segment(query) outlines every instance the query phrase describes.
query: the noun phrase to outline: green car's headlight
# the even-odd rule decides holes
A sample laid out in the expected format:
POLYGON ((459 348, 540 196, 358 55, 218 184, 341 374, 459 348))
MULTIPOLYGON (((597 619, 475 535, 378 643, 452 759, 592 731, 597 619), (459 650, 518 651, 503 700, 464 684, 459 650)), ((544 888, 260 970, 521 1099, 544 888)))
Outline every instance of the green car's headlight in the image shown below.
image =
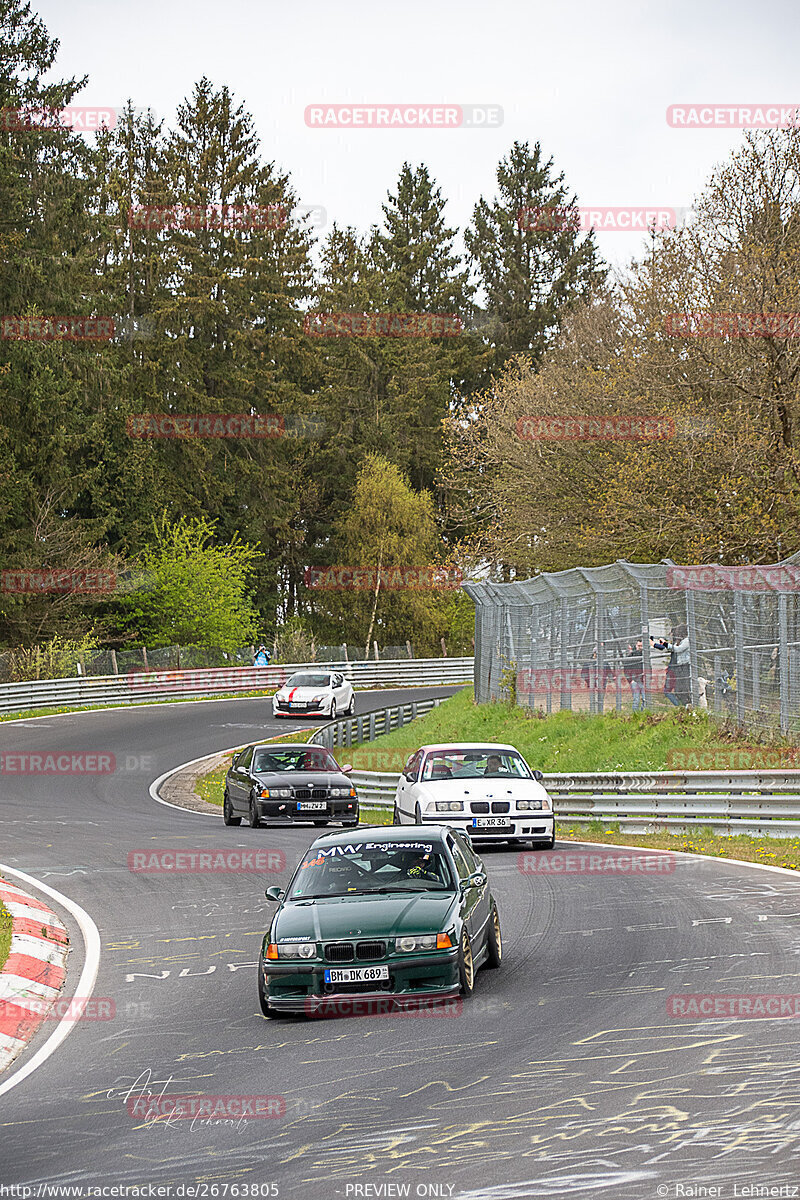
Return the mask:
POLYGON ((406 952, 411 952, 423 950, 437 949, 437 934, 427 934, 425 935, 404 936, 396 939, 396 948, 401 951, 406 952))
POLYGON ((290 959, 294 958, 309 959, 316 957, 317 951, 316 944, 312 942, 292 943, 282 943, 278 942, 278 957, 282 959, 290 959))
POLYGON ((449 812, 463 811, 463 802, 459 801, 437 801, 435 805, 436 811, 441 812, 449 812))

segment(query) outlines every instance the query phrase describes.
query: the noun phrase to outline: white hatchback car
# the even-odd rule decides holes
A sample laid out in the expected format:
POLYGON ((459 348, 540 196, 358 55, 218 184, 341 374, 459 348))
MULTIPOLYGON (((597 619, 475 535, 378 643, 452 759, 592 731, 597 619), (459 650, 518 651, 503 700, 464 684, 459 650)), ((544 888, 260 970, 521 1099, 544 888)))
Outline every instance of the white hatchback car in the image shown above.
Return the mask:
POLYGON ((532 770, 518 750, 509 745, 477 743, 423 745, 406 763, 398 783, 394 805, 394 824, 445 824, 463 828, 474 840, 528 842, 551 849, 555 842, 555 821, 552 803, 541 781, 542 772, 532 770))
POLYGON ((326 716, 333 721, 337 715, 352 715, 355 710, 355 698, 352 686, 342 673, 329 670, 309 670, 295 672, 275 694, 272 699, 273 717, 308 715, 313 716, 326 716))

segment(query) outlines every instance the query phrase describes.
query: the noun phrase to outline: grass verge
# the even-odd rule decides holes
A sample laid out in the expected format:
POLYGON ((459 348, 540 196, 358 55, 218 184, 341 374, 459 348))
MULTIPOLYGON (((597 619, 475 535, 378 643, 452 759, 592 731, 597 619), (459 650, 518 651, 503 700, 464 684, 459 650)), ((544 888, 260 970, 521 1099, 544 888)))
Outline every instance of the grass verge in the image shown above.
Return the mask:
POLYGON ((349 759, 360 769, 387 772, 399 771, 410 754, 422 744, 444 742, 489 742, 510 743, 518 748, 533 768, 550 772, 654 771, 696 769, 702 764, 693 761, 701 751, 723 759, 718 769, 732 768, 735 762, 747 767, 745 752, 752 751, 755 756, 766 753, 706 710, 675 709, 662 712, 593 715, 563 711, 549 716, 507 703, 475 705, 471 689, 462 690, 409 725, 346 751, 349 759))
POLYGON ((12 930, 11 916, 0 901, 0 970, 2 970, 8 956, 10 950, 12 930))

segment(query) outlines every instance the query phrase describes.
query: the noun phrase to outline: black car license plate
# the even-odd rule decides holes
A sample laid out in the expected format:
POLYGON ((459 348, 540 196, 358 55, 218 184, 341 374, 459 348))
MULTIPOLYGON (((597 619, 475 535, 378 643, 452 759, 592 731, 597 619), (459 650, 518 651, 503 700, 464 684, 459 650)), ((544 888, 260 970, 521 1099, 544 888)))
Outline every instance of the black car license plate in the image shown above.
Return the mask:
POLYGON ((324 800, 316 800, 312 801, 297 801, 297 811, 312 811, 316 812, 325 811, 327 808, 327 802, 324 800))

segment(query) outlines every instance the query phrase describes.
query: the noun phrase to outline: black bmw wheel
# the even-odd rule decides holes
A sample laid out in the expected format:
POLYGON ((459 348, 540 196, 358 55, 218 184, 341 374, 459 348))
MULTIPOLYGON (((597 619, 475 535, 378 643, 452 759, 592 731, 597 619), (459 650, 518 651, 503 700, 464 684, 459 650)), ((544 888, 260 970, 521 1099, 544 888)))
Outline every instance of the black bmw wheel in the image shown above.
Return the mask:
POLYGON ((255 800, 254 796, 251 795, 249 807, 249 823, 252 828, 261 828, 261 820, 255 800))
POLYGON ((470 939, 465 926, 462 931, 458 962, 459 968, 459 979, 461 987, 461 994, 465 996, 472 995, 474 988, 474 963, 470 939))
POLYGON ((487 957, 486 962, 488 967, 494 969, 499 968, 502 960, 502 939, 497 908, 493 906, 490 918, 489 929, 487 936, 487 957))
POLYGON ((242 818, 234 816, 231 801, 227 789, 224 794, 223 811, 223 821, 226 826, 240 826, 242 818))

